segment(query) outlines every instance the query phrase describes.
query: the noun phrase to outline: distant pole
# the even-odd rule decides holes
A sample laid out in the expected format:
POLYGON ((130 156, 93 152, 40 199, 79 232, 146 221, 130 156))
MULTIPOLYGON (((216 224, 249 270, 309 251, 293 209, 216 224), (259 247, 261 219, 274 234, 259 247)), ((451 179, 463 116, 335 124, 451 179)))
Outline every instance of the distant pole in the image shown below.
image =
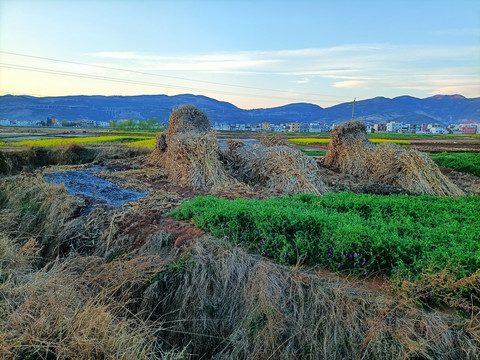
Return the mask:
POLYGON ((356 98, 355 97, 352 105, 352 121, 354 118, 354 110, 355 102, 356 98))

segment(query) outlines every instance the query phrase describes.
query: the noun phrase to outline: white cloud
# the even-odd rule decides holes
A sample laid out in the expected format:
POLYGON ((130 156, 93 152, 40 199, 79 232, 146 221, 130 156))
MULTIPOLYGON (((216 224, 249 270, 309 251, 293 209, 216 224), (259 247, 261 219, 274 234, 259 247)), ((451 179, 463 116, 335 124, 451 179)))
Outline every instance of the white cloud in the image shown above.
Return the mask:
POLYGON ((340 88, 354 88, 365 87, 366 83, 365 81, 352 80, 350 81, 346 81, 336 82, 332 85, 335 87, 340 88))
POLYGON ((401 94, 412 91, 416 94, 422 93, 426 95, 454 89, 467 96, 480 96, 480 89, 475 84, 480 84, 480 73, 477 65, 480 61, 480 46, 442 46, 399 45, 387 44, 349 44, 325 48, 311 48, 278 50, 198 53, 175 55, 146 54, 137 52, 101 52, 88 54, 96 58, 116 63, 115 67, 142 72, 175 76, 200 80, 211 81, 213 76, 217 79, 230 79, 225 82, 265 88, 286 89, 293 83, 300 91, 328 93, 334 90, 336 95, 348 94, 348 89, 353 89, 370 94, 396 93, 401 94))
POLYGON ((296 83, 301 84, 305 84, 311 81, 308 79, 303 79, 295 81, 296 83))

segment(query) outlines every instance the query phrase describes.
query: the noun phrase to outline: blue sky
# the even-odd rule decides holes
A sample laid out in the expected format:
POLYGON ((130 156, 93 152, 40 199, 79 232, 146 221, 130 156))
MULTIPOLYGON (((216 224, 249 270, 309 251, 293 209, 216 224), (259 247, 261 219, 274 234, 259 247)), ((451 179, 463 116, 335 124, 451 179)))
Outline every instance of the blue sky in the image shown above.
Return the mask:
POLYGON ((295 102, 311 102, 325 107, 343 102, 380 96, 393 97, 403 95, 426 97, 436 94, 460 94, 470 97, 480 97, 480 2, 476 1, 301 1, 181 1, 100 1, 86 0, 52 1, 0 0, 0 92, 46 96, 55 95, 101 94, 105 95, 172 94, 189 93, 200 94, 231 102, 242 108, 270 107, 295 102))

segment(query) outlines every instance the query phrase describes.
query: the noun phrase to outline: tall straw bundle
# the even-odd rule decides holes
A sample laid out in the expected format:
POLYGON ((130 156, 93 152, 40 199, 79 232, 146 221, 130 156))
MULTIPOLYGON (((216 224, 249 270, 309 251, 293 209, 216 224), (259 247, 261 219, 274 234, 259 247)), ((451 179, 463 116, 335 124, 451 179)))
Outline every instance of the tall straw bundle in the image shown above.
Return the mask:
POLYGON ((259 184, 264 185, 273 190, 278 190, 288 193, 308 193, 323 194, 328 190, 318 174, 318 168, 315 160, 306 156, 299 151, 286 146, 273 146, 269 147, 240 145, 236 142, 232 142, 227 144, 228 149, 224 153, 230 170, 241 180, 251 184, 259 184))
POLYGON ((355 175, 363 175, 367 166, 366 155, 375 149, 375 145, 371 143, 368 139, 366 131, 366 127, 362 121, 349 121, 334 128, 331 133, 331 138, 324 161, 327 165, 338 168, 343 172, 355 175))
POLYGON ((164 157, 164 167, 168 171, 170 180, 183 186, 191 186, 196 189, 208 189, 214 187, 232 186, 236 182, 232 177, 228 175, 223 165, 219 160, 219 151, 216 136, 212 131, 202 135, 182 134, 177 134, 169 139, 168 147, 164 157))
POLYGON ((444 196, 460 196, 465 194, 460 189, 441 173, 437 165, 431 160, 427 154, 410 149, 405 149, 396 144, 388 143, 382 143, 376 146, 369 141, 366 132, 366 128, 362 121, 354 120, 342 124, 334 129, 331 134, 331 140, 324 161, 326 165, 338 168, 343 172, 371 180, 378 183, 399 186, 413 193, 444 196))
POLYGON ((170 114, 168 135, 162 134, 157 136, 154 150, 149 159, 151 163, 162 166, 166 169, 169 175, 169 180, 182 186, 190 186, 196 189, 204 189, 232 187, 238 187, 239 183, 227 173, 219 159, 219 152, 217 140, 215 134, 211 131, 210 122, 207 115, 192 105, 182 105, 170 114))
POLYGON ((178 133, 199 133, 204 134, 211 131, 211 126, 210 121, 206 113, 199 110, 193 105, 180 105, 177 109, 173 111, 169 118, 169 122, 168 137, 172 136, 178 133))

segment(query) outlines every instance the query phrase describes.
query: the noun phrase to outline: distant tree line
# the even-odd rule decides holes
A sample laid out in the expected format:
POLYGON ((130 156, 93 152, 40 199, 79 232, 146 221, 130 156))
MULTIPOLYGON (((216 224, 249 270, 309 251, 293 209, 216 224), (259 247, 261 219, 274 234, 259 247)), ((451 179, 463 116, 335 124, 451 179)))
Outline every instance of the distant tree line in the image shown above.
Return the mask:
POLYGON ((163 125, 157 121, 157 117, 143 121, 135 122, 135 120, 131 119, 126 120, 119 123, 118 121, 113 121, 110 123, 110 127, 116 130, 120 130, 122 131, 126 130, 131 131, 160 131, 166 129, 163 125))

